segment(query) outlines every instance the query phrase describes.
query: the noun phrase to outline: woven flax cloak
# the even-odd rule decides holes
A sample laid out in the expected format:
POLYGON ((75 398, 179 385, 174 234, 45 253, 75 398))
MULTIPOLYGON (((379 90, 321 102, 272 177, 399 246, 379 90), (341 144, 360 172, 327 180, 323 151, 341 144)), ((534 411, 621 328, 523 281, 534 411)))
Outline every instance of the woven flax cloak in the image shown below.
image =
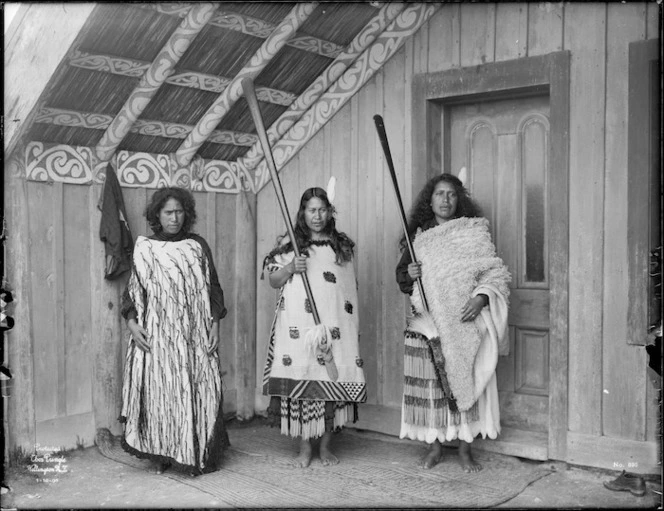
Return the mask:
MULTIPOLYGON (((495 372, 498 353, 506 353, 507 305, 511 276, 501 259, 496 256, 495 247, 491 241, 487 220, 482 218, 459 218, 431 228, 416 235, 414 247, 422 266, 422 280, 435 328, 434 332, 417 331, 418 322, 411 322, 406 336, 405 379, 401 435, 431 442, 436 438, 442 441, 460 438, 470 442, 478 432, 494 438, 499 431, 499 418, 495 372), (424 338, 435 336, 440 337, 448 381, 460 413, 451 413, 443 397, 443 392, 437 380, 424 338), (461 310, 469 298, 480 293, 489 296, 489 304, 474 321, 460 322, 461 310)), ((416 311, 423 311, 419 291, 414 289, 411 299, 416 311)))
POLYGON ((149 332, 150 353, 145 353, 132 342, 127 351, 124 376, 122 416, 125 420, 125 440, 128 446, 139 453, 170 458, 181 464, 206 471, 211 458, 218 462, 220 445, 216 438, 220 429, 222 394, 220 367, 217 353, 207 354, 212 318, 210 308, 210 269, 202 245, 193 239, 171 242, 166 242, 139 237, 134 250, 134 268, 129 283, 129 292, 138 314, 137 321, 149 332))
MULTIPOLYGON (((263 380, 263 394, 298 399, 355 402, 364 402, 366 398, 366 384, 359 351, 357 286, 352 262, 336 265, 334 251, 329 244, 310 245, 307 273, 322 324, 330 329, 332 340, 332 351, 339 375, 337 381, 331 380, 324 365, 318 363, 314 351, 306 342, 307 333, 315 324, 300 275, 294 275, 281 289, 272 326, 263 380)), ((267 268, 271 271, 284 266, 293 258, 293 252, 277 255, 267 268)))

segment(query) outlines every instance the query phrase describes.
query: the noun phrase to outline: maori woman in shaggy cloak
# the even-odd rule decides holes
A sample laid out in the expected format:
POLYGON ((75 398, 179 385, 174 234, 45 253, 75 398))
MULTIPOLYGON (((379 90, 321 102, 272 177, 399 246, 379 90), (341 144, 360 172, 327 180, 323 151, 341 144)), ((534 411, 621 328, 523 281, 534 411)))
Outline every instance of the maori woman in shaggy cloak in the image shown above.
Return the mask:
POLYGON ((343 233, 336 231, 334 209, 325 191, 320 188, 309 188, 302 195, 293 231, 302 256, 295 257, 291 241, 284 236, 273 251, 265 258, 264 267, 269 273, 270 286, 280 290, 271 331, 263 382, 263 393, 271 396, 268 413, 274 425, 280 424, 282 434, 300 438, 300 453, 295 462, 298 467, 308 467, 312 457, 312 440, 320 438, 320 457, 323 465, 337 464, 338 460, 330 450, 331 433, 338 430, 348 421, 357 421, 357 403, 366 400, 365 380, 358 346, 357 287, 353 263, 353 242, 343 233), (311 307, 300 274, 307 273, 315 304, 327 336, 317 335, 311 307))
POLYGON ((433 446, 422 462, 422 468, 431 468, 442 459, 442 442, 459 439, 459 460, 465 472, 478 472, 482 467, 472 457, 470 444, 477 435, 494 439, 500 431, 498 399, 495 371, 498 354, 506 354, 507 304, 511 277, 502 260, 498 257, 490 236, 488 221, 478 216, 479 212, 460 180, 451 174, 441 174, 430 180, 420 194, 412 210, 408 230, 418 262, 413 263, 406 249, 395 271, 401 291, 410 294, 415 315, 406 330, 404 371, 405 377, 400 436, 427 442, 433 446), (421 316, 423 308, 418 287, 412 284, 421 277, 433 325, 421 316))
POLYGON ((154 193, 146 209, 145 215, 154 234, 149 237, 139 236, 134 248, 132 273, 123 297, 122 314, 131 333, 124 369, 122 410, 120 420, 125 423, 123 446, 129 453, 153 460, 157 473, 161 473, 172 464, 183 467, 194 475, 219 469, 224 450, 229 444, 222 411, 223 402, 220 363, 217 351, 219 322, 226 314, 223 296, 209 246, 203 238, 189 231, 196 219, 195 202, 191 193, 181 188, 163 188, 154 193))

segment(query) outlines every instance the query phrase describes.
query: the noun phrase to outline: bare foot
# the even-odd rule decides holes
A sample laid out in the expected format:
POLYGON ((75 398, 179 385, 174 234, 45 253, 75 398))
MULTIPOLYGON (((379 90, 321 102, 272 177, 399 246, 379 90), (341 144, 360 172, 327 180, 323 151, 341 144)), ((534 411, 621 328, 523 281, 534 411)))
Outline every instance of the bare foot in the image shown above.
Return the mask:
POLYGON ((442 457, 442 444, 436 439, 432 445, 430 450, 425 457, 421 459, 419 466, 425 469, 431 469, 441 461, 442 457))
POLYGON ((301 439, 300 446, 300 450, 299 454, 294 462, 294 466, 297 468, 305 468, 309 466, 311 461, 312 455, 312 447, 310 441, 308 440, 301 439))
POLYGON ((338 464, 339 462, 338 458, 330 451, 330 444, 332 436, 332 432, 325 432, 321 440, 320 449, 320 458, 323 465, 326 466, 338 464))
POLYGON ((474 460, 472 456, 470 444, 464 441, 460 441, 459 448, 459 459, 461 466, 466 473, 471 473, 478 472, 482 470, 482 466, 474 460))

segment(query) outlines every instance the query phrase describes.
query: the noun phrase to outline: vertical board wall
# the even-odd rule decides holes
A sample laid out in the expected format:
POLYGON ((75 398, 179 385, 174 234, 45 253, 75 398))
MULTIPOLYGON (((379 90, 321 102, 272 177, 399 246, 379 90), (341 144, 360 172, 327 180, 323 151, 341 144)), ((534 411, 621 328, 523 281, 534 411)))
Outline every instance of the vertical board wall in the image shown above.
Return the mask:
MULTIPOLYGON (((401 232, 392 191, 371 116, 383 115, 406 209, 425 180, 426 169, 412 169, 411 110, 411 84, 413 75, 539 55, 568 49, 571 55, 570 158, 569 216, 570 220, 569 423, 570 461, 592 464, 597 439, 654 443, 657 430, 656 390, 648 377, 646 351, 641 347, 627 344, 627 200, 627 123, 628 43, 658 36, 658 7, 655 3, 602 4, 549 3, 501 4, 445 4, 280 172, 293 215, 300 195, 308 186, 325 186, 330 175, 337 176, 338 226, 357 242, 361 335, 361 350, 368 380, 368 405, 399 407, 406 302, 395 284, 394 271, 398 255, 397 242, 401 232)), ((270 183, 258 195, 257 244, 259 262, 274 244, 276 234, 285 231, 270 183)), ((257 281, 257 372, 262 373, 275 295, 265 281, 257 281)), ((257 407, 266 404, 257 378, 257 407)))
MULTIPOLYGON (((128 279, 128 273, 113 282, 104 279, 104 246, 99 237, 101 213, 97 207, 102 185, 82 185, 25 181, 23 168, 14 162, 5 176, 6 204, 13 209, 8 218, 7 282, 14 288, 16 328, 8 332, 8 363, 14 374, 13 388, 15 397, 10 398, 9 437, 11 446, 29 449, 36 443, 72 448, 78 443, 91 446, 97 428, 107 427, 115 434, 122 432, 118 420, 121 404, 122 373, 129 332, 120 316, 121 296, 128 279)), ((255 246, 255 196, 251 194, 236 195, 195 192, 198 220, 194 228, 210 244, 229 313, 220 323, 220 346, 225 412, 248 416, 253 415, 253 363, 247 364, 246 358, 253 360, 255 285, 253 278, 255 246), (238 329, 251 339, 247 347, 237 347, 238 329), (249 401, 245 397, 247 385, 251 391, 249 401), (238 273, 248 276, 244 279, 235 278, 238 273)), ((152 234, 142 213, 154 190, 122 188, 128 219, 134 237, 152 234)))

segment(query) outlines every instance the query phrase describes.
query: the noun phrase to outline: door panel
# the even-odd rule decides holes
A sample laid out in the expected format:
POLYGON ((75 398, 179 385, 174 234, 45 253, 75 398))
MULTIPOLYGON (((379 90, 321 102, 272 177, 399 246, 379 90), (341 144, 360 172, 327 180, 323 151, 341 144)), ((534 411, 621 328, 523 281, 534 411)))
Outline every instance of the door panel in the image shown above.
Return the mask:
POLYGON ((480 102, 449 107, 448 114, 449 131, 451 172, 457 175, 462 167, 467 169, 467 187, 489 221, 498 254, 508 266, 512 275, 509 322, 510 354, 500 358, 497 372, 502 425, 531 431, 544 432, 548 430, 549 361, 549 301, 547 223, 548 192, 547 187, 549 124, 549 102, 546 96, 480 102))

